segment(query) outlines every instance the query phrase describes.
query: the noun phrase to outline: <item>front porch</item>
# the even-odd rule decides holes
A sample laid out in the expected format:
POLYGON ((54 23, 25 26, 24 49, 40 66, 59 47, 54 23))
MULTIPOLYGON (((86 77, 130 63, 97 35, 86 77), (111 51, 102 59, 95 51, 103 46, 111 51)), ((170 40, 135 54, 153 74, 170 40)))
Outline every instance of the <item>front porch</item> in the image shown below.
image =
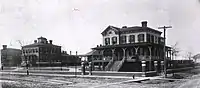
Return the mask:
MULTIPOLYGON (((130 68, 141 68, 141 61, 146 61, 148 65, 148 70, 151 71, 154 69, 153 64, 154 66, 153 61, 159 61, 163 60, 163 46, 159 45, 160 44, 144 43, 139 43, 135 44, 126 44, 107 46, 99 46, 95 48, 92 48, 100 55, 94 55, 96 56, 91 55, 89 60, 88 61, 93 63, 93 70, 112 71, 126 71, 130 72, 131 71, 135 71, 133 70, 131 70, 130 68), (123 70, 122 70, 122 68, 125 69, 127 70, 123 70), (126 65, 128 64, 133 64, 131 65, 126 65), (99 67, 98 68, 98 69, 95 68, 99 67), (129 71, 128 69, 130 69, 129 71), (135 65, 136 64, 138 65, 135 65)), ((168 47, 166 47, 166 56, 168 60, 171 60, 172 57, 170 48, 168 47)), ((140 70, 135 70, 136 71, 142 71, 140 70)))

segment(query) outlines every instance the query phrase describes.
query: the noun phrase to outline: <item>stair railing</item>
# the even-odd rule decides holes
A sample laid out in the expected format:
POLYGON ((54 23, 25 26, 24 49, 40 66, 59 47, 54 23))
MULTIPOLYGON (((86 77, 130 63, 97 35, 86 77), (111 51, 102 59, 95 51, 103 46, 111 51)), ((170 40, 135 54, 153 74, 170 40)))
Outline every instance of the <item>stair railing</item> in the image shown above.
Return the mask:
POLYGON ((111 66, 112 66, 112 65, 114 61, 113 57, 109 62, 105 68, 106 71, 109 71, 111 66))
POLYGON ((127 59, 123 58, 120 62, 116 68, 116 71, 120 71, 119 70, 125 61, 127 59))

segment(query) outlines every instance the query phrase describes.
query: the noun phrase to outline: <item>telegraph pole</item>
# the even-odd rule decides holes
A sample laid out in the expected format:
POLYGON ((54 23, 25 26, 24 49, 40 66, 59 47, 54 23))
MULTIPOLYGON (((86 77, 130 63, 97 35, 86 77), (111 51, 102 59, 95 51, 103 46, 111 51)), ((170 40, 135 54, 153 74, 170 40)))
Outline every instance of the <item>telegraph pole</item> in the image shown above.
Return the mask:
MULTIPOLYGON (((77 62, 75 62, 75 78, 77 75, 77 62)), ((77 52, 76 50, 76 54, 75 59, 77 56, 77 52)))
POLYGON ((165 54, 166 49, 165 51, 166 45, 166 29, 168 28, 172 28, 172 26, 164 26, 162 27, 158 27, 158 29, 164 29, 164 45, 163 49, 164 55, 163 54, 164 58, 164 76, 166 79, 167 75, 167 70, 166 57, 166 52, 165 54))

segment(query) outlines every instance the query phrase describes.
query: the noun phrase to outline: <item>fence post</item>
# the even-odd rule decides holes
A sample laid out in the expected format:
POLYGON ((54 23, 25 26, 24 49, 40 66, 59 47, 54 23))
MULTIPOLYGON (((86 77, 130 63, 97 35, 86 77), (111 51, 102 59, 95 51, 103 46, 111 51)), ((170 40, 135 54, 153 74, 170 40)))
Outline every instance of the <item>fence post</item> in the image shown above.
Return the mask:
POLYGON ((85 63, 83 62, 81 63, 82 71, 82 75, 85 75, 85 63))
POLYGON ((142 72, 143 72, 142 76, 145 77, 146 77, 146 61, 141 61, 142 63, 142 72))
POLYGON ((161 61, 161 72, 164 76, 164 61, 161 61))
POLYGON ((92 62, 89 62, 89 75, 92 75, 92 62))
POLYGON ((157 75, 158 72, 158 62, 156 61, 154 61, 154 68, 156 72, 157 75))

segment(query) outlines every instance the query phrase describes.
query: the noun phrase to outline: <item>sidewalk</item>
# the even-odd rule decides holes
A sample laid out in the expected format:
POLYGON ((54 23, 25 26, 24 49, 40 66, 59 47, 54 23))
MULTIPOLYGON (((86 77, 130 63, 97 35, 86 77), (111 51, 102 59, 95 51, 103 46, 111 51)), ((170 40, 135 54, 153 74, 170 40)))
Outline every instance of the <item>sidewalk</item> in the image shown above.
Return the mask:
MULTIPOLYGON (((29 73, 30 76, 45 76, 60 77, 76 77, 91 78, 120 78, 133 79, 132 77, 122 76, 105 76, 91 75, 72 75, 66 74, 68 75, 62 74, 51 74, 37 73, 29 73)), ((10 72, 0 72, 0 74, 4 74, 15 75, 28 75, 26 73, 22 73, 10 72)), ((152 77, 135 77, 135 79, 155 79, 162 78, 162 76, 156 76, 152 77)))

